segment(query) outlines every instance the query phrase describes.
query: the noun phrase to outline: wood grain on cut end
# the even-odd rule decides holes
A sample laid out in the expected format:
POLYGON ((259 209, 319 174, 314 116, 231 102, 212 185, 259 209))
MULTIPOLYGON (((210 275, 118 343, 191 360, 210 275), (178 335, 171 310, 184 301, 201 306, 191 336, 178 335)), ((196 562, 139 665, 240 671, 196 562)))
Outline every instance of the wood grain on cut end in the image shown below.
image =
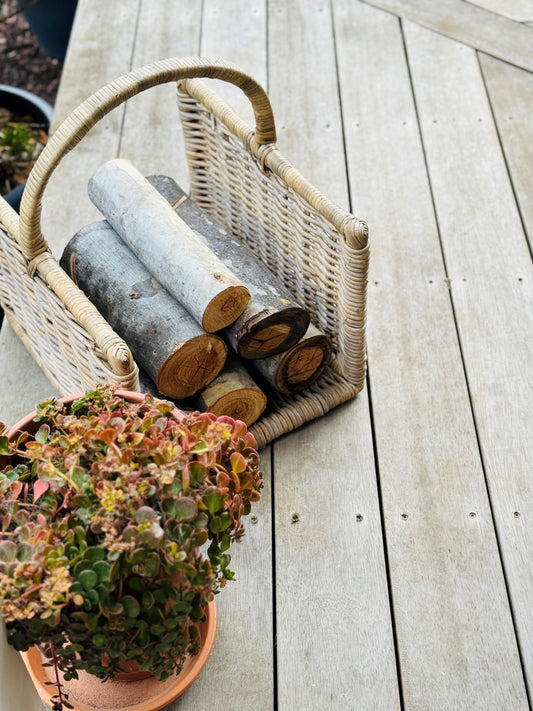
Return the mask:
POLYGON ((250 300, 250 294, 247 288, 243 286, 231 286, 218 294, 210 301, 205 310, 202 319, 202 326, 205 331, 211 333, 220 330, 229 326, 241 316, 250 300))
POLYGON ((276 373, 274 385, 281 392, 289 394, 303 390, 318 380, 330 359, 332 347, 330 339, 324 335, 318 335, 300 342, 282 356, 276 373))
POLYGON ((236 358, 230 358, 221 373, 213 381, 198 397, 198 405, 199 409, 211 412, 218 416, 225 415, 241 420, 248 426, 257 420, 265 409, 267 402, 266 396, 258 386, 244 367, 240 364, 236 358))
POLYGON ((300 340, 308 328, 310 316, 308 312, 298 307, 290 307, 269 314, 261 313, 246 321, 237 339, 237 349, 240 356, 249 359, 259 359, 273 356, 290 348, 300 340))
POLYGON ((252 360, 251 364, 275 389, 285 394, 292 394, 304 390, 318 380, 330 360, 332 352, 332 344, 330 338, 318 330, 314 325, 310 324, 303 338, 295 345, 286 351, 267 358, 252 360))
POLYGON ((219 336, 208 334, 203 334, 178 345, 161 367, 156 382, 157 389, 163 394, 177 399, 190 397, 206 386, 219 374, 223 367, 227 356, 227 347, 219 336))

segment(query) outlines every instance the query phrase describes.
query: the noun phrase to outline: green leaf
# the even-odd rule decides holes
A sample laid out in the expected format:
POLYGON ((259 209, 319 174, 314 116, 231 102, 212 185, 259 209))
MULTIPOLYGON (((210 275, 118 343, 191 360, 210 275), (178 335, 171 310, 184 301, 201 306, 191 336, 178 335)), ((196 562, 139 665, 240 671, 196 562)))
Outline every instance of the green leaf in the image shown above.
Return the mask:
POLYGON ((207 508, 212 515, 223 508, 224 504, 228 497, 220 493, 216 487, 209 487, 204 495, 202 499, 207 508))
POLYGON ((94 573, 97 575, 99 582, 107 582, 110 580, 111 566, 106 561, 100 560, 95 562, 93 568, 94 573))
POLYGON ((101 633, 95 633, 97 634, 93 635, 92 640, 93 644, 97 647, 102 647, 107 644, 108 640, 107 636, 101 633))
POLYGON ((43 424, 36 433, 34 437, 37 442, 44 444, 47 442, 50 432, 50 428, 48 424, 43 424))
POLYGON ((142 604, 143 608, 147 610, 151 608, 154 604, 155 599, 154 598, 153 594, 149 591, 144 591, 142 594, 142 604))
POLYGON ((96 586, 98 582, 98 577, 97 573, 92 570, 82 570, 78 576, 78 580, 86 590, 89 590, 96 586))
POLYGON ((199 462, 194 461, 189 463, 188 468, 189 475, 190 479, 190 485, 193 487, 203 482, 207 474, 207 470, 205 466, 199 462))
POLYGON ((132 590, 137 592, 141 592, 144 588, 144 583, 140 578, 136 577, 133 577, 128 580, 128 587, 132 590))
POLYGON ((158 574, 160 566, 160 561, 159 556, 155 553, 147 553, 144 558, 139 564, 135 566, 135 573, 141 576, 146 577, 154 577, 158 574))
POLYGON ((31 560, 33 551, 31 546, 27 543, 23 543, 18 546, 17 555, 17 560, 24 562, 31 560))
POLYGON ((188 521, 192 520, 196 518, 197 512, 197 507, 195 502, 193 499, 186 497, 179 497, 175 502, 175 512, 174 517, 179 521, 188 521))
POLYGON ((85 595, 85 599, 89 600, 90 603, 94 606, 98 604, 99 602, 99 596, 96 590, 94 589, 89 589, 85 595))
POLYGON ((7 562, 11 562, 16 559, 17 551, 17 546, 14 542, 7 540, 0 542, 0 561, 7 562))
POLYGON ((155 636, 160 636, 164 634, 165 632, 165 627, 161 625, 152 625, 150 628, 150 633, 155 636))
POLYGON ((116 602, 111 602, 100 606, 104 615, 108 617, 119 615, 123 613, 124 609, 120 603, 116 602))
POLYGON ((103 560, 105 557, 106 553, 104 549, 98 546, 93 546, 86 549, 83 556, 84 560, 92 563, 103 560))
POLYGON ((133 618, 138 616, 140 612, 141 608, 139 603, 137 599, 132 596, 126 595, 121 598, 120 602, 123 606, 127 616, 133 618))
POLYGON ((211 532, 216 534, 216 533, 220 532, 221 528, 221 518, 218 516, 214 516, 211 520, 209 524, 209 528, 211 532))
POLYGON ((225 534, 222 539, 220 543, 220 551, 223 552, 227 551, 230 547, 231 543, 231 539, 229 534, 225 534))
POLYGON ((10 454, 9 449, 9 441, 7 437, 5 436, 0 436, 0 455, 8 455, 10 454))

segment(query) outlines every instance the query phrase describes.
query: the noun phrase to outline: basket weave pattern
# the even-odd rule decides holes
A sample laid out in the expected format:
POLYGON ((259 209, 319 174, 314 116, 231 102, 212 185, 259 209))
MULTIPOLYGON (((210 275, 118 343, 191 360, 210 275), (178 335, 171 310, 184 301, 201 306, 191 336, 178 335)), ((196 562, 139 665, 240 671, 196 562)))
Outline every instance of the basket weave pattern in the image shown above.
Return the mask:
MULTIPOLYGON (((253 131, 202 83, 195 80, 180 81, 178 97, 188 163, 191 174, 191 198, 207 211, 233 235, 249 246, 262 262, 283 281, 297 302, 308 310, 315 325, 332 339, 334 356, 331 364, 317 384, 300 395, 288 397, 278 393, 271 397, 267 413, 251 428, 261 445, 326 412, 336 405, 355 396, 363 386, 366 369, 365 333, 367 280, 369 251, 365 233, 361 237, 361 247, 350 246, 346 237, 320 209, 322 203, 329 203, 292 167, 275 146, 254 150, 253 131), (284 178, 288 173, 292 177, 290 186, 284 178), (312 196, 318 209, 307 200, 312 196)), ((345 213, 340 224, 363 224, 354 217, 345 213)))
POLYGON ((129 390, 138 388, 138 370, 126 345, 58 265, 40 231, 41 198, 51 174, 60 161, 105 114, 136 93, 165 82, 179 81, 179 105, 191 178, 191 197, 238 239, 246 243, 269 269, 282 280, 297 302, 309 310, 315 325, 332 339, 334 351, 332 362, 316 385, 293 397, 271 396, 267 412, 252 428, 259 447, 355 396, 363 386, 366 369, 365 335, 368 258, 367 229, 365 223, 335 205, 298 173, 276 148, 274 122, 268 98, 260 86, 235 66, 219 60, 192 57, 163 60, 126 74, 84 101, 53 134, 30 175, 22 201, 20 218, 0 197, 0 300, 10 324, 58 391, 65 395, 112 381, 129 390), (214 77, 234 83, 246 93, 254 109, 256 129, 247 125, 196 77, 214 77))

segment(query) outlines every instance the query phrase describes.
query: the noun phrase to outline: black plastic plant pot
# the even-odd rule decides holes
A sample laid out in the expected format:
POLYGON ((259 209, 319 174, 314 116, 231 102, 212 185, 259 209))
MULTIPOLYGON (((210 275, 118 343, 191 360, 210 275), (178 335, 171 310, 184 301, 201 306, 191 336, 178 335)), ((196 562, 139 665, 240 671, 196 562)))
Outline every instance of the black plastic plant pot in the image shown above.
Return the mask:
POLYGON ((49 56, 61 60, 65 58, 77 5, 77 0, 37 0, 35 5, 24 9, 24 5, 29 4, 23 0, 19 0, 19 5, 32 31, 36 36, 42 50, 49 56))
MULTIPOLYGON (((38 123, 43 124, 47 131, 53 116, 53 107, 46 101, 34 94, 25 90, 5 85, 0 85, 0 107, 5 108, 14 113, 21 116, 29 115, 38 123)), ((21 184, 6 194, 2 196, 15 210, 19 210, 20 202, 25 184, 21 184)))

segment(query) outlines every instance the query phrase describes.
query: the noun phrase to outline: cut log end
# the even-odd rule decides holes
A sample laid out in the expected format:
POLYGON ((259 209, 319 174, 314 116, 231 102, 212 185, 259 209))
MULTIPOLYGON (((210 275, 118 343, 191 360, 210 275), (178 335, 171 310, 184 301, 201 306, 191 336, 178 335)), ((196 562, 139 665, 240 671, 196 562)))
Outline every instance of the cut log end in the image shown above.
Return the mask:
POLYGON ((261 313, 246 322, 244 332, 239 334, 237 345, 238 352, 241 357, 248 359, 257 359, 266 358, 282 352, 290 348, 298 342, 306 332, 309 325, 310 316, 308 312, 298 307, 294 307, 277 311, 266 317, 261 313))
POLYGON ((202 327, 206 332, 211 333, 225 328, 237 320, 244 311, 250 300, 250 293, 246 287, 242 286, 230 286, 221 292, 210 301, 204 312, 202 319, 202 327))
POLYGON ((211 403, 206 409, 218 416, 226 415, 235 419, 241 420, 248 426, 254 423, 261 415, 265 409, 267 403, 267 399, 264 393, 258 387, 247 387, 231 393, 226 393, 217 400, 211 403))
POLYGON ((277 390, 286 394, 293 394, 305 389, 317 381, 330 360, 332 348, 330 339, 324 335, 318 335, 311 338, 306 339, 292 348, 281 360, 277 370, 274 384, 277 390))
POLYGON ((202 334, 182 344, 178 344, 176 348, 161 366, 156 382, 157 389, 164 395, 179 399, 190 397, 206 386, 217 376, 224 366, 227 354, 227 347, 222 339, 217 336, 209 334, 202 334))

